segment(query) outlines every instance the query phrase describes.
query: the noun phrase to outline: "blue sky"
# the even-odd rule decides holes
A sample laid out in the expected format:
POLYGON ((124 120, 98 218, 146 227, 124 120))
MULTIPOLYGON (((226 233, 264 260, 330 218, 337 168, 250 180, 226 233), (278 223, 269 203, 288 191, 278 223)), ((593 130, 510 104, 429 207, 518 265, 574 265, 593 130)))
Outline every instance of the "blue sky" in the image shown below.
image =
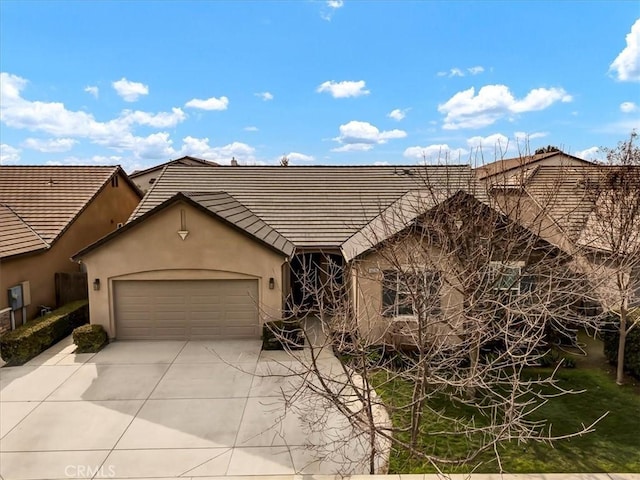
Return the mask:
POLYGON ((502 155, 515 156, 521 150, 553 144, 584 158, 597 158, 599 146, 613 146, 640 126, 640 4, 635 1, 519 1, 515 2, 326 1, 65 2, 0 0, 0 124, 1 164, 122 164, 129 172, 188 154, 228 164, 232 156, 247 164, 275 164, 286 154, 292 164, 408 164, 440 161, 481 163, 502 155))

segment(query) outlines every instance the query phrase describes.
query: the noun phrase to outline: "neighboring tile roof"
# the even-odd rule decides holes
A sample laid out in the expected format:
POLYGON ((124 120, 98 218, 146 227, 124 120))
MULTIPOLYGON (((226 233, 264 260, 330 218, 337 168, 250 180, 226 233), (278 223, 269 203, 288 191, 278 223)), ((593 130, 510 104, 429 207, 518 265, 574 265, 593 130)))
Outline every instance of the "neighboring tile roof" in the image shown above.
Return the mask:
POLYGON ((597 179, 600 171, 600 167, 592 165, 584 167, 541 166, 530 176, 525 180, 524 189, 541 207, 546 213, 562 230, 574 243, 578 238, 586 223, 588 217, 593 209, 595 198, 593 190, 588 188, 589 179, 597 179))
POLYGON ((14 255, 27 251, 34 251, 48 248, 49 244, 42 239, 36 232, 6 205, 0 203, 0 258, 8 257, 14 255))
POLYGON ((173 165, 177 164, 189 166, 220 166, 217 163, 195 157, 189 156, 186 156, 176 159, 157 165, 148 168, 143 170, 139 170, 135 171, 128 176, 132 179, 134 179, 137 177, 163 168, 168 165, 173 165))
POLYGON ((279 167, 223 166, 216 168, 194 168, 177 165, 168 165, 132 215, 131 220, 135 219, 178 192, 226 192, 249 209, 257 216, 298 247, 321 248, 339 248, 341 244, 391 204, 408 192, 422 188, 427 184, 447 187, 454 191, 467 187, 474 181, 470 166, 299 166, 279 167))
POLYGON ((294 245, 270 226, 263 221, 247 208, 226 192, 220 192, 194 193, 191 192, 183 194, 219 217, 243 231, 289 256, 293 254, 294 250, 294 245))
POLYGON ((556 156, 560 156, 559 160, 569 163, 578 161, 586 166, 593 165, 593 163, 565 153, 556 151, 539 154, 525 156, 521 156, 513 158, 507 158, 495 161, 476 168, 475 171, 478 179, 482 180, 493 176, 506 173, 519 168, 531 166, 538 162, 556 156))
POLYGON ((1 257, 26 253, 51 246, 107 182, 122 169, 117 166, 0 166, 0 202, 4 207, 2 215, 2 228, 10 224, 16 235, 2 235, 1 257), (9 214, 7 206, 14 215, 9 214))

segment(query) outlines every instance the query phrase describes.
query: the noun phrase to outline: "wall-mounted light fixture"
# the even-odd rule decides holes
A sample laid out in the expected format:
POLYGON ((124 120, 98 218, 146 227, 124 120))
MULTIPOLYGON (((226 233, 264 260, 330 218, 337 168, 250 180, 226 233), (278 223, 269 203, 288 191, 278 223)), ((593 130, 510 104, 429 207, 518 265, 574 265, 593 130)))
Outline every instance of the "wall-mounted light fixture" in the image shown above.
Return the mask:
POLYGON ((99 291, 100 289, 100 280, 99 278, 95 278, 93 282, 93 290, 95 291, 99 291))
POLYGON ((268 286, 269 284, 269 289, 274 289, 275 287, 275 280, 272 276, 271 278, 270 276, 268 286))

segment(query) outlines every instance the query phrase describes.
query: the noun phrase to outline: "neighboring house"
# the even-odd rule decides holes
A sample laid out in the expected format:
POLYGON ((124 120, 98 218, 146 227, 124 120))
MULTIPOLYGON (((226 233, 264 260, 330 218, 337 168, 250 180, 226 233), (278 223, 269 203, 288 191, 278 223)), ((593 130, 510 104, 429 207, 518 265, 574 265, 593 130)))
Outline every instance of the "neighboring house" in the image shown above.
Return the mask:
MULTIPOLYGON (((22 286, 22 295, 27 301, 24 318, 22 307, 14 312, 16 325, 32 318, 39 313, 41 306, 56 307, 55 274, 80 272, 80 266, 69 259, 75 252, 121 226, 138 204, 142 195, 120 167, 96 166, 87 167, 73 166, 0 166, 0 292, 0 312, 10 306, 8 288, 22 286)), ((18 295, 20 288, 13 292, 18 295)), ((6 321, 2 328, 7 328, 6 321)))
POLYGON ((554 151, 538 154, 521 156, 512 158, 506 158, 485 164, 475 169, 476 177, 480 180, 492 183, 502 183, 518 174, 526 176, 536 168, 543 166, 568 167, 580 167, 593 165, 593 163, 565 153, 561 151, 554 151))
POLYGON ((218 166, 217 163, 190 156, 185 156, 174 160, 142 170, 135 171, 129 175, 129 176, 143 193, 147 191, 155 182, 165 166, 170 165, 203 166, 218 166))
MULTIPOLYGON (((523 167, 524 175, 513 174, 500 183, 496 177, 486 178, 481 176, 498 202, 503 205, 519 203, 525 205, 533 217, 545 217, 546 228, 538 233, 541 237, 567 251, 583 264, 577 266, 584 272, 590 274, 601 304, 612 309, 619 301, 619 287, 616 275, 617 265, 628 266, 629 283, 632 287, 631 304, 640 304, 640 258, 636 258, 640 253, 640 203, 637 196, 633 198, 623 193, 618 193, 611 197, 608 187, 603 183, 609 173, 620 168, 616 166, 588 164, 590 165, 556 166, 541 165, 531 168, 523 167), (620 258, 624 250, 631 250, 634 258, 620 258)), ((626 167, 631 178, 640 179, 640 167, 626 167)))

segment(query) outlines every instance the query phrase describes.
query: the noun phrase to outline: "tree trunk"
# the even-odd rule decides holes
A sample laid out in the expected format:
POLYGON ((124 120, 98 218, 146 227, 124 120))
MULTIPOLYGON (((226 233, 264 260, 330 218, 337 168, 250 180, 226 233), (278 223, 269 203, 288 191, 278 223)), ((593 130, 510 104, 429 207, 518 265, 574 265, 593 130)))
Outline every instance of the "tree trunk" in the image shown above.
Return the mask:
POLYGON ((618 356, 617 360, 616 383, 621 386, 624 382, 624 356, 626 340, 627 328, 626 330, 627 317, 627 313, 624 307, 621 310, 620 324, 619 331, 618 356))

